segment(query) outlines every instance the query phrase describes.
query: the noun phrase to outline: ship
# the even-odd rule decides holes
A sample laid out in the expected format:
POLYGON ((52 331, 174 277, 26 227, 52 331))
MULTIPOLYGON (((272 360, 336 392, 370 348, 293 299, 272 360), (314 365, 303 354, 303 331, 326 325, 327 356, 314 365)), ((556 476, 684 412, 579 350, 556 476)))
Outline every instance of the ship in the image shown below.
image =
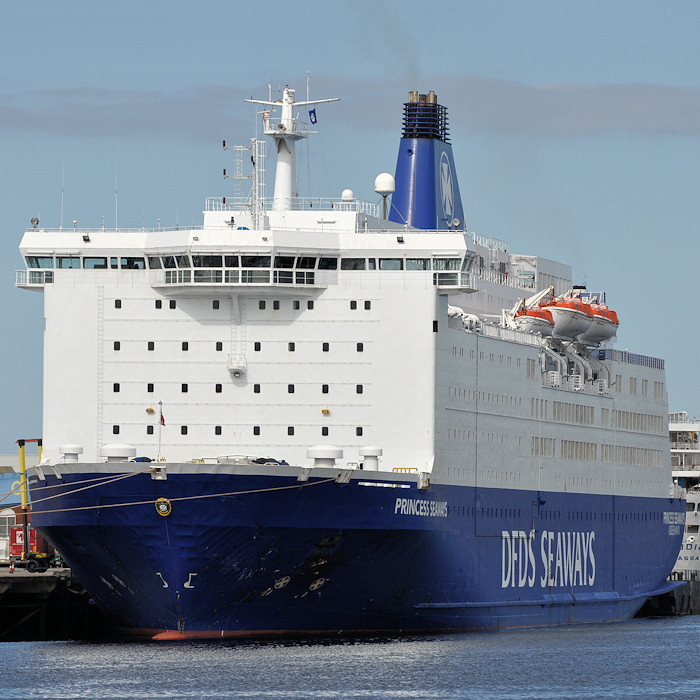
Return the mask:
POLYGON ((673 481, 685 490, 686 504, 686 519, 682 544, 672 574, 675 579, 686 581, 692 581, 700 579, 700 418, 690 417, 687 411, 677 411, 669 414, 669 433, 673 481))
POLYGON ((335 98, 302 100, 289 87, 250 102, 260 134, 241 146, 225 145, 233 194, 206 199, 202 226, 165 229, 46 228, 34 217, 19 245, 26 268, 16 272, 16 286, 44 294, 43 457, 28 470, 32 523, 64 557, 93 599, 120 631, 156 639, 247 636, 363 634, 504 628, 627 619, 650 597, 677 586, 669 579, 681 542, 686 509, 681 490, 671 479, 664 360, 613 348, 619 320, 603 293, 572 284, 572 267, 545 257, 512 252, 509 243, 467 229, 452 148, 448 112, 433 92, 410 91, 403 112, 395 174, 379 173, 372 202, 345 188, 336 199, 299 195, 295 146, 318 130, 319 112, 332 118, 335 98), (274 190, 267 196, 267 142, 276 156, 274 190))

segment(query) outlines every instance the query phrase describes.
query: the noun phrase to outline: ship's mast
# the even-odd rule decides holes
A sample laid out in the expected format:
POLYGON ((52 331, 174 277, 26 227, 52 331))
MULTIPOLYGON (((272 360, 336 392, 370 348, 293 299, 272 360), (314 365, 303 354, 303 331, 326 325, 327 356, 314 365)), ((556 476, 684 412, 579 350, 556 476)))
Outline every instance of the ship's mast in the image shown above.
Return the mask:
POLYGON ((269 101, 249 99, 244 101, 275 107, 281 105, 281 115, 279 119, 271 119, 271 113, 266 112, 264 119, 264 134, 274 137, 277 151, 277 161, 274 192, 273 209, 278 211, 291 209, 293 200, 297 195, 295 183, 295 142, 306 137, 309 133, 304 124, 294 117, 293 108, 298 107, 336 101, 340 98, 333 98, 295 102, 295 90, 285 86, 281 100, 269 101))

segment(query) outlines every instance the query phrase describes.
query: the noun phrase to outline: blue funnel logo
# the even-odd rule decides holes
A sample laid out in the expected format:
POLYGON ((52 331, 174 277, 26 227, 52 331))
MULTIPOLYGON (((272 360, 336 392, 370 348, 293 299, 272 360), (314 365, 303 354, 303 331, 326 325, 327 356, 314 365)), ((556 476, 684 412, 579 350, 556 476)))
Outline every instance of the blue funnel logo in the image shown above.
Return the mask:
POLYGON ((440 160, 440 183, 442 207, 443 217, 449 226, 454 218, 454 184, 450 162, 445 151, 443 151, 440 160))

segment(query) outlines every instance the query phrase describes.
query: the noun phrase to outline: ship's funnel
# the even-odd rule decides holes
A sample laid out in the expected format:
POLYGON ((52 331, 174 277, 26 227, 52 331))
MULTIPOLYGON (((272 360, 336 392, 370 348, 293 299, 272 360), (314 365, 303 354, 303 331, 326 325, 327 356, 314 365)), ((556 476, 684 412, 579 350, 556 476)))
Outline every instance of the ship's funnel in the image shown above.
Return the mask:
POLYGON ((444 230, 464 228, 464 217, 449 136, 447 109, 437 103, 437 97, 433 91, 425 95, 410 91, 408 103, 404 103, 403 130, 397 162, 395 181, 397 189, 393 195, 389 220, 422 229, 439 229, 444 230))

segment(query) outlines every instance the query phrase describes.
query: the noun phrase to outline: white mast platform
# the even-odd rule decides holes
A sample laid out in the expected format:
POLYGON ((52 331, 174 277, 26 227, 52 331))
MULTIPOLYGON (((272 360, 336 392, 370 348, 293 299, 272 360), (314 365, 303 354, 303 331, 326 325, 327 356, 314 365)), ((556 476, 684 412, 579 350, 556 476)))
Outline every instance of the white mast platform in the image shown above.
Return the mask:
POLYGON ((278 120, 271 118, 271 112, 264 112, 264 133, 275 138, 277 157, 273 205, 273 211, 283 211, 292 209, 292 200, 299 195, 296 188, 295 147, 296 141, 306 137, 309 133, 305 124, 294 117, 293 111, 294 105, 299 107, 337 101, 341 98, 332 98, 295 102, 295 90, 285 86, 281 100, 262 100, 248 99, 244 101, 275 107, 281 105, 281 116, 278 120))

